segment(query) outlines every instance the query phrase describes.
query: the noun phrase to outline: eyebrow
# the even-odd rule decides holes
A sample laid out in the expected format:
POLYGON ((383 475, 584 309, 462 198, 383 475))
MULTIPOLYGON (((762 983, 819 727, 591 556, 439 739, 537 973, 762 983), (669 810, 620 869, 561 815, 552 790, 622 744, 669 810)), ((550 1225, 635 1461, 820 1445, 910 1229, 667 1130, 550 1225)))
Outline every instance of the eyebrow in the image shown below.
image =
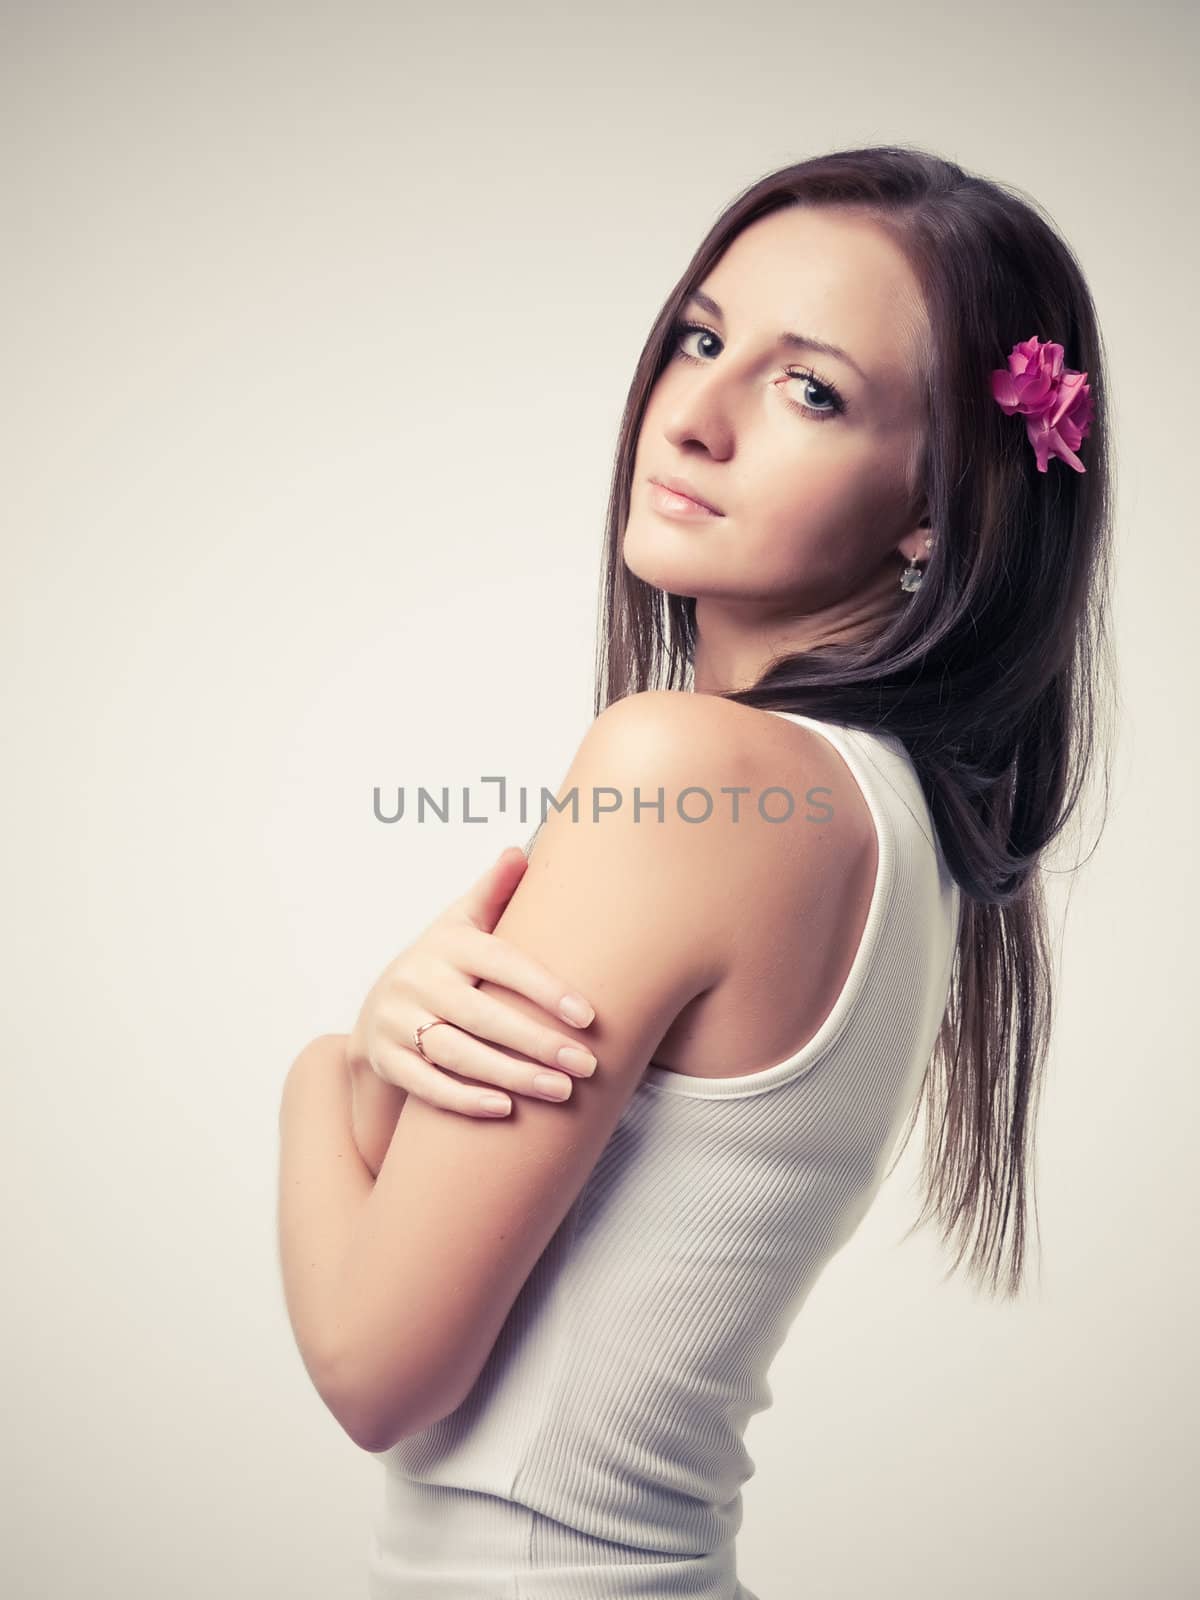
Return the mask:
MULTIPOLYGON (((850 366, 865 383, 871 383, 865 372, 844 349, 834 344, 810 336, 784 330, 779 336, 779 342, 789 347, 812 351, 842 360, 850 366)), ((712 297, 699 290, 694 290, 689 297, 689 302, 694 302, 718 319, 723 319, 722 309, 712 297)))

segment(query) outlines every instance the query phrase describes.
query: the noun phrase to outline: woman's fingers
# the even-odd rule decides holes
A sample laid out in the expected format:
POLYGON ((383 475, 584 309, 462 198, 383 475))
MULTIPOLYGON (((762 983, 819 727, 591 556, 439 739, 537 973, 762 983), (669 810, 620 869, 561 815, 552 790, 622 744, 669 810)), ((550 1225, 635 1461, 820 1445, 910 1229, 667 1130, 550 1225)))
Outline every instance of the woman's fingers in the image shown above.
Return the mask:
POLYGON ((572 1076, 589 1077, 596 1067, 595 1056, 577 1038, 553 1025, 557 1017, 573 1029, 585 1029, 594 1019, 594 1008, 553 973, 493 932, 529 865, 523 850, 509 846, 467 892, 385 971, 368 996, 348 1044, 349 1058, 367 1065, 378 1077, 434 1105, 469 1115, 504 1115, 512 1103, 494 1088, 559 1102, 571 1096, 572 1076), (479 992, 481 981, 531 1000, 547 1020, 527 1015, 499 996, 479 992), (414 1029, 438 1019, 421 1033, 421 1054, 414 1042, 414 1029), (490 1107, 485 1101, 488 1091, 503 1104, 490 1107))
POLYGON ((527 860, 520 847, 512 846, 506 848, 481 876, 457 902, 456 909, 471 925, 485 933, 491 933, 525 871, 527 860))
MULTIPOLYGON (((462 1083, 440 1066, 432 1066, 413 1050, 401 1047, 388 1039, 377 1044, 371 1063, 374 1073, 386 1082, 402 1088, 418 1099, 450 1111, 477 1117, 505 1115, 511 1111, 511 1100, 497 1091, 462 1083), (494 1097, 494 1104, 489 1102, 489 1096, 494 1097)), ((432 1042, 432 1033, 449 1031, 440 1026, 422 1035, 422 1043, 432 1042)))
MULTIPOLYGON (((578 1077, 590 1077, 596 1069, 596 1056, 587 1046, 523 1013, 500 996, 482 993, 472 985, 460 985, 443 1009, 431 1008, 471 1038, 460 1048, 472 1047, 468 1059, 475 1065, 463 1069, 480 1076, 480 1068, 493 1058, 496 1068, 507 1058, 488 1047, 494 1045, 513 1050, 525 1058, 532 1069, 542 1068, 560 1069, 578 1077)), ((432 1037, 432 1029, 421 1037, 423 1044, 432 1037)))
POLYGON ((545 967, 499 936, 464 923, 451 932, 452 956, 461 969, 475 974, 477 979, 494 982, 525 996, 551 1015, 560 1016, 574 1027, 587 1027, 594 1018, 594 1009, 586 999, 573 991, 545 967))
POLYGON ((514 986, 524 977, 525 958, 492 935, 479 935, 484 944, 478 957, 450 950, 394 986, 381 1005, 377 1020, 401 1042, 409 1046, 415 1026, 437 1016, 478 1040, 512 1049, 532 1062, 571 1071, 580 1076, 590 1076, 597 1062, 586 1041, 554 1025, 554 1017, 529 1016, 503 995, 484 993, 477 986, 480 978, 488 979, 493 971, 506 975, 494 980, 503 988, 522 992, 514 986), (506 953, 517 957, 516 964, 505 959, 506 953))
POLYGON ((548 1085, 538 1086, 539 1069, 534 1065, 525 1066, 486 1048, 454 1027, 443 1023, 422 1033, 422 1044, 434 1062, 425 1061, 417 1052, 385 1039, 377 1046, 372 1065, 378 1075, 421 1099, 445 1109, 473 1116, 502 1116, 511 1111, 511 1099, 489 1085, 496 1084, 513 1092, 555 1102, 570 1098, 572 1081, 561 1073, 539 1075, 554 1079, 561 1089, 551 1092, 548 1085), (481 1080, 473 1083, 460 1081, 460 1077, 481 1080), (484 1052, 483 1059, 476 1055, 475 1046, 484 1052))
MULTIPOLYGON (((522 1020, 512 1008, 465 985, 458 994, 483 1003, 485 1021, 465 1017, 463 1005, 447 1005, 439 1011, 440 1023, 421 1032, 421 1045, 429 1061, 417 1053, 408 1019, 415 1014, 406 1007, 404 1024, 397 1023, 394 1013, 377 1021, 374 1063, 380 1062, 382 1045, 394 1046, 410 1053, 426 1068, 431 1066, 475 1080, 475 1089, 491 1086, 547 1100, 563 1100, 571 1095, 574 1077, 589 1078, 595 1070, 594 1059, 579 1061, 557 1061, 556 1051, 542 1047, 536 1029, 528 1041, 534 1053, 512 1045, 518 1054, 512 1057, 493 1044, 494 1038, 506 1045, 505 1037, 522 1037, 520 1029, 511 1025, 522 1020), (470 1026, 473 1019, 481 1032, 470 1026), (497 1008, 494 1020, 491 1007, 497 1008)), ((407 1073, 409 1063, 391 1056, 401 1073, 407 1073)), ((403 1075, 392 1079, 389 1071, 388 1079, 409 1088, 410 1080, 403 1075)), ((422 1099, 426 1097, 423 1087, 415 1090, 422 1099)))

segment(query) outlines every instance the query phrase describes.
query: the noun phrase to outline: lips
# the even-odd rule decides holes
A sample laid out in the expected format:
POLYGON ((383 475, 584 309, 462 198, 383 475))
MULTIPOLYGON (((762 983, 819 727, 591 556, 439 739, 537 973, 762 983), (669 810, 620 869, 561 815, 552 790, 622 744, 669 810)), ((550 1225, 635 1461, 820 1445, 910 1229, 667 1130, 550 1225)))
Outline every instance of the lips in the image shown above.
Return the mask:
POLYGON ((650 481, 658 484, 674 493, 684 496, 702 508, 717 515, 724 515, 720 508, 707 499, 686 479, 680 477, 654 476, 650 481))

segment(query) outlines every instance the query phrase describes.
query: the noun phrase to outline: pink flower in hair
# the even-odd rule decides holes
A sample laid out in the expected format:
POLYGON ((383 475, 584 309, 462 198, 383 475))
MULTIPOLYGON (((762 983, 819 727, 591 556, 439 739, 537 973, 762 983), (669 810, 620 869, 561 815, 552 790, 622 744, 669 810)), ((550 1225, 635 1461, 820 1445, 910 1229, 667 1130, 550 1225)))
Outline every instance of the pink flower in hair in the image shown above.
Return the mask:
POLYGON ((1035 452, 1039 472, 1046 473, 1048 460, 1055 455, 1079 472, 1087 470, 1074 453, 1088 433, 1094 409, 1086 373, 1063 368, 1064 347, 1054 342, 1041 342, 1036 335, 1013 345, 1006 369, 996 369, 990 374, 992 395, 1008 416, 1020 412, 1026 419, 1026 432, 1035 452))

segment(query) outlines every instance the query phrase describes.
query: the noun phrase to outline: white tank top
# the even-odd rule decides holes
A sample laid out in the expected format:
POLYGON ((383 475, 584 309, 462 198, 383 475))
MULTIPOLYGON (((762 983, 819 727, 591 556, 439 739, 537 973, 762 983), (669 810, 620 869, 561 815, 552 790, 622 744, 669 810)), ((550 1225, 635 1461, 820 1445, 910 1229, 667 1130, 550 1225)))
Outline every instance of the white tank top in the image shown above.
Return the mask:
MULTIPOLYGON (((469 1530, 487 1521, 461 1511, 473 1490, 488 1514, 521 1515, 521 1529, 547 1528, 588 1539, 578 1593, 745 1596, 732 1573, 733 1540, 742 1519, 741 1487, 755 1470, 742 1440, 749 1418, 772 1404, 768 1370, 824 1266, 852 1235, 878 1188, 923 1080, 948 999, 960 904, 912 761, 899 739, 800 714, 777 712, 825 737, 845 759, 869 806, 879 842, 876 882, 856 956, 841 992, 818 1033, 797 1052, 769 1069, 725 1078, 695 1078, 649 1065, 593 1172, 526 1282, 469 1397, 453 1414, 381 1455, 389 1485, 372 1548, 372 1596, 458 1594, 425 1537, 420 1577, 405 1585, 405 1551, 415 1547, 402 1521, 418 1503, 426 1526, 441 1500, 456 1508, 444 1569, 459 1572, 463 1595, 485 1593, 482 1565, 472 1569, 469 1530), (616 1574, 637 1559, 638 1587, 617 1587, 616 1574), (606 1589, 599 1574, 608 1550, 614 1565, 606 1589)), ((498 1595, 536 1595, 537 1540, 524 1533, 507 1547, 498 1595)), ((555 1596, 573 1593, 559 1547, 555 1596)))

